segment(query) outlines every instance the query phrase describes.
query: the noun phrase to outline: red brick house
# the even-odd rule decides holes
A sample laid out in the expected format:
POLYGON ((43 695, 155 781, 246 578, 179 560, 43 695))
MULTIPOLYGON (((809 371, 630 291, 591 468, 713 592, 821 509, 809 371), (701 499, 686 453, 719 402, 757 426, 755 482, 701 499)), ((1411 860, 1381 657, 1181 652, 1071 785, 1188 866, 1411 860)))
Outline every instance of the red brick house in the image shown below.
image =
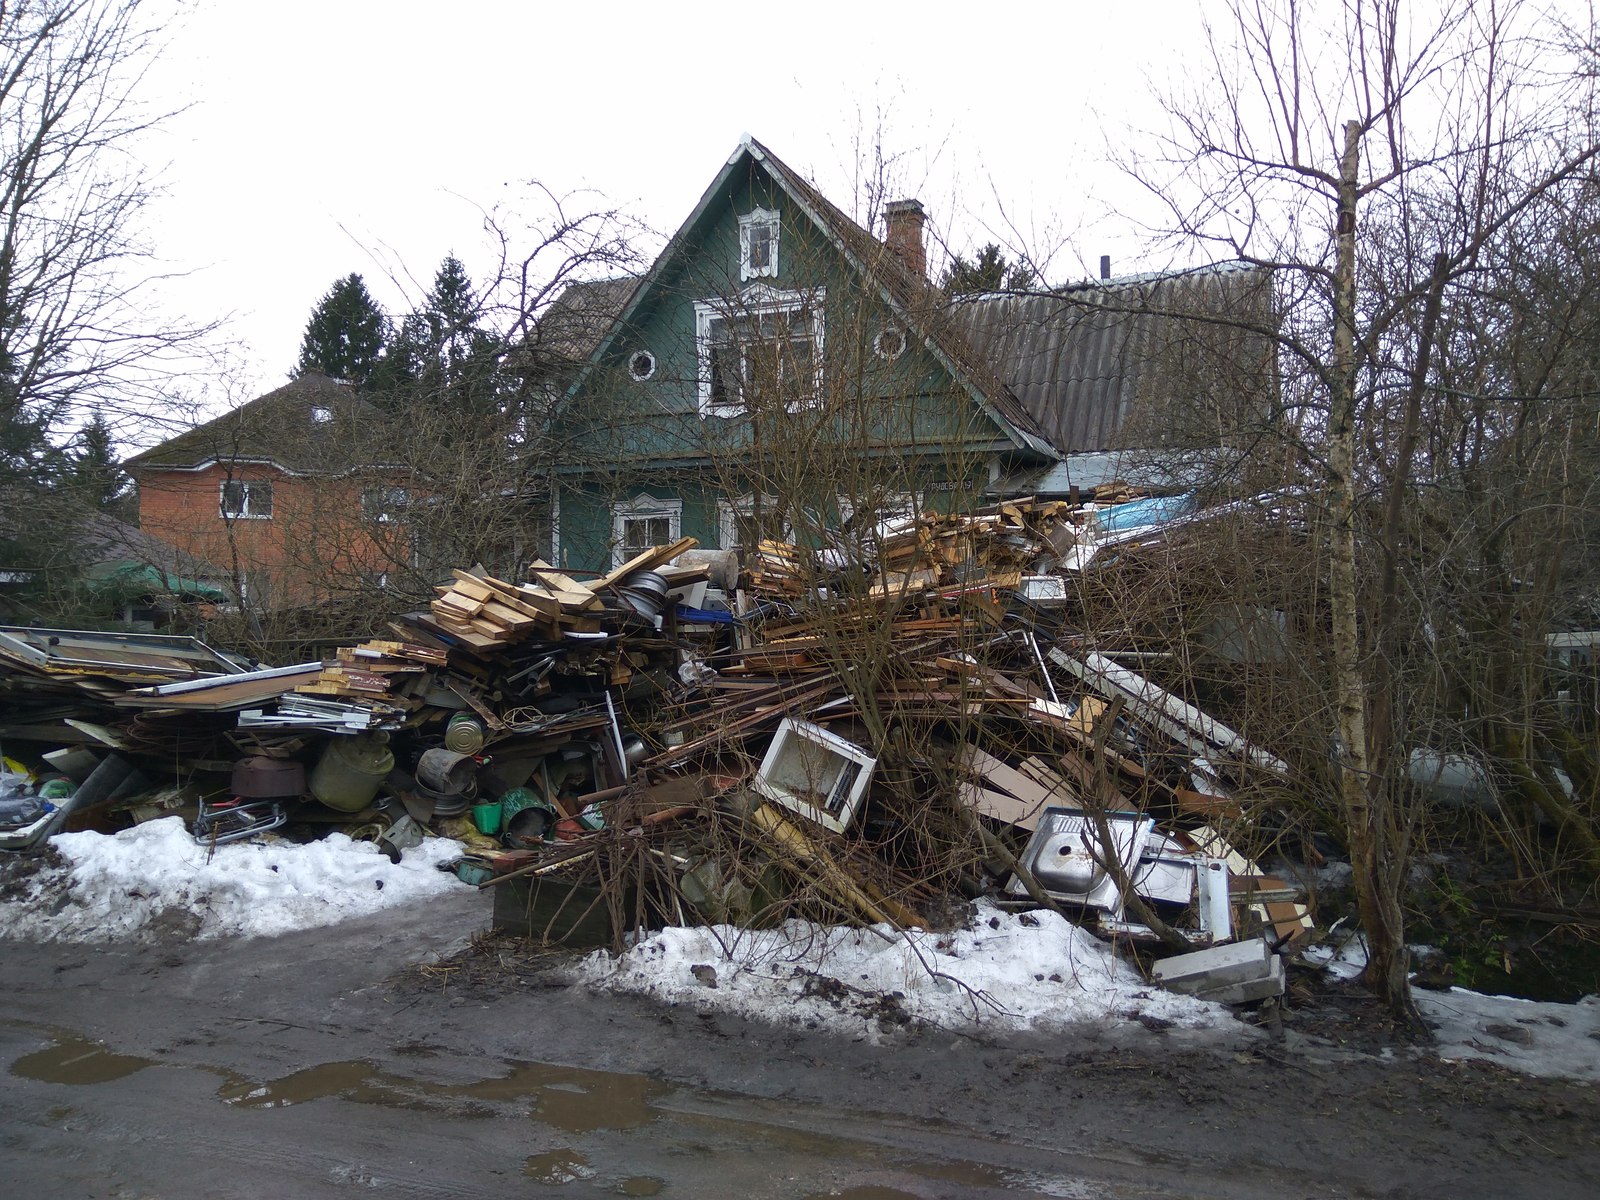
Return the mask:
POLYGON ((138 485, 140 528, 199 560, 213 563, 229 574, 240 602, 257 611, 311 603, 381 582, 386 571, 410 553, 401 513, 407 500, 392 468, 384 468, 381 448, 387 425, 385 414, 341 382, 311 373, 131 458, 123 465, 138 485))

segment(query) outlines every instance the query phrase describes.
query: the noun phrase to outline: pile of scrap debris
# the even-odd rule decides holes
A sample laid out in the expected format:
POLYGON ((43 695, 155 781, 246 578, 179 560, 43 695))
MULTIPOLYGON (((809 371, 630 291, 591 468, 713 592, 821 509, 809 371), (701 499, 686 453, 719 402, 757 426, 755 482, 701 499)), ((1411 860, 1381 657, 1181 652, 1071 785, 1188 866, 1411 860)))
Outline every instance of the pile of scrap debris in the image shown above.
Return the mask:
POLYGON ((0 847, 27 848, 63 828, 108 829, 179 812, 202 845, 336 827, 375 839, 393 855, 432 832, 461 840, 460 878, 496 891, 496 924, 553 940, 613 940, 640 926, 710 922, 769 923, 790 917, 901 927, 937 925, 969 898, 1060 910, 1106 936, 1172 956, 1158 966, 1167 985, 1237 1002, 1282 992, 1281 951, 1305 939, 1311 923, 1294 887, 1263 874, 1224 834, 1242 815, 1232 793, 1287 766, 1174 694, 1081 644, 1046 599, 1063 568, 1093 540, 1105 503, 1015 501, 975 513, 910 518, 845 548, 762 542, 735 571, 685 540, 648 550, 597 579, 580 579, 538 561, 516 582, 458 570, 428 608, 323 661, 263 670, 187 638, 0 628, 0 739, 19 763, 0 802, 0 847))

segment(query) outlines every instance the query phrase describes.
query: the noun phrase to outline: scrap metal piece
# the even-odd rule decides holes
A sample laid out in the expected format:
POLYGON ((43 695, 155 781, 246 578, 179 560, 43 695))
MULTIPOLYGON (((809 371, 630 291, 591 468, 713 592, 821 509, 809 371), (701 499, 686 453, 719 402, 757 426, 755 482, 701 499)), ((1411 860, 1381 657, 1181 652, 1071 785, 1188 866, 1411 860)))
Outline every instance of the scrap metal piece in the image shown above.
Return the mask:
MULTIPOLYGON (((1104 858, 1094 820, 1082 811, 1048 807, 1039 819, 1037 827, 1019 861, 1052 898, 1103 910, 1120 919, 1124 901, 1114 876, 1104 867, 1104 858)), ((1113 845, 1107 849, 1131 878, 1155 823, 1152 818, 1139 814, 1118 812, 1105 814, 1113 845)), ((1026 887, 1014 876, 1007 890, 1012 895, 1026 895, 1026 887)))
POLYGON ((784 717, 751 785, 757 793, 834 832, 842 832, 853 820, 865 796, 877 759, 863 748, 815 724, 784 717))

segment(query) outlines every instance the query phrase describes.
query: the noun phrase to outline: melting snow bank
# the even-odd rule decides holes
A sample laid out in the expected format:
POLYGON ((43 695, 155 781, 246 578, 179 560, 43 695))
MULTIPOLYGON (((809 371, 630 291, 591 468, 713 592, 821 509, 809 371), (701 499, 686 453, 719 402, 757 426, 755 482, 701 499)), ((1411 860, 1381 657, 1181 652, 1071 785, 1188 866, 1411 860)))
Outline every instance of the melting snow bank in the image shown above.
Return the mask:
POLYGON ((1439 1055, 1445 1059, 1478 1058, 1533 1075, 1600 1082, 1600 996, 1590 995, 1575 1004, 1543 1003, 1511 997, 1485 995, 1454 987, 1446 993, 1415 989, 1414 1000, 1434 1031, 1439 1055))
POLYGON ((0 904, 0 933, 27 939, 96 942, 145 939, 176 930, 202 937, 269 936, 323 926, 466 886, 436 867, 460 856, 460 844, 446 838, 428 838, 394 865, 377 847, 335 832, 313 843, 237 843, 210 848, 196 844, 179 817, 151 821, 113 835, 88 832, 57 835, 49 841, 66 865, 43 868, 8 890, 12 898, 0 904))
POLYGON ((599 951, 577 966, 578 980, 593 988, 644 995, 776 1024, 794 1024, 872 1039, 912 1021, 957 1030, 1023 1031, 1140 1021, 1163 1028, 1215 1029, 1239 1027, 1222 1006, 1159 990, 1089 934, 1051 912, 1010 914, 980 902, 972 928, 944 933, 829 928, 796 921, 771 930, 752 931, 726 926, 665 929, 646 938, 618 958, 599 951))

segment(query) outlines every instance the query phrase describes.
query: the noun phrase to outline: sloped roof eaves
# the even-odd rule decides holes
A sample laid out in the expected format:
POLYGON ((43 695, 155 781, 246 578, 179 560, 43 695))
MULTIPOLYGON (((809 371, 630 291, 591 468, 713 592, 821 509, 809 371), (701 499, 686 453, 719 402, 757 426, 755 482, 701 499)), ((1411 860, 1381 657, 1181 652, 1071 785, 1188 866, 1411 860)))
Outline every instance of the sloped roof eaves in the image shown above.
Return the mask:
POLYGON ((320 375, 306 375, 128 459, 123 467, 131 472, 149 469, 195 470, 213 462, 273 464, 292 473, 339 472, 379 463, 353 463, 351 453, 387 419, 380 409, 355 394, 349 386, 320 375), (333 417, 323 426, 312 419, 313 408, 327 408, 333 417))

